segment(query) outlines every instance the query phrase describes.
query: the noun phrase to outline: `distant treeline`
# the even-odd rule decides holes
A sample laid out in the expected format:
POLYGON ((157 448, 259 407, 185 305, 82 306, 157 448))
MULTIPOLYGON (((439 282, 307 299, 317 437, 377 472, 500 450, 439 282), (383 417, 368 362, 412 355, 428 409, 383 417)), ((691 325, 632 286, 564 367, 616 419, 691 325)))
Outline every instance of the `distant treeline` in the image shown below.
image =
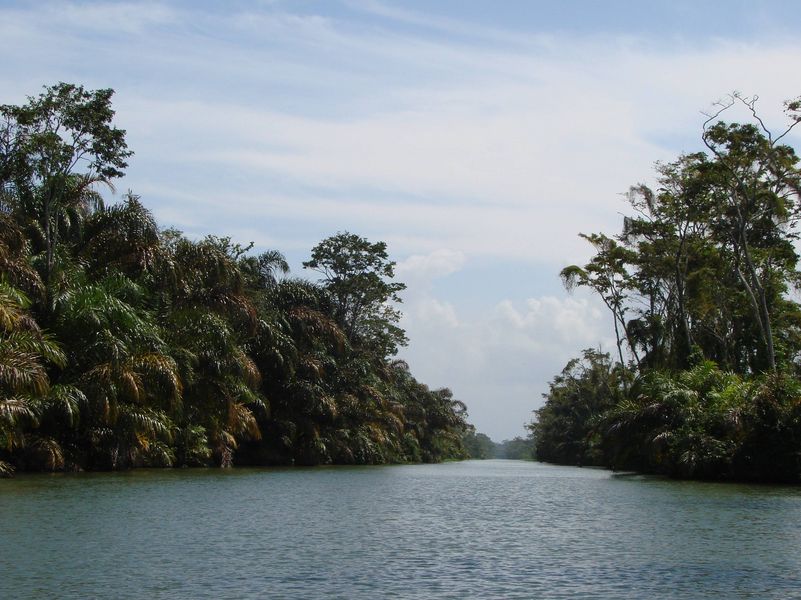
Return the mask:
POLYGON ((469 426, 464 435, 463 440, 465 450, 471 459, 505 459, 530 460, 534 458, 534 441, 532 437, 518 437, 498 443, 493 441, 485 434, 476 431, 473 427, 469 426))
POLYGON ((392 304, 404 284, 393 282, 394 268, 383 242, 373 243, 345 231, 316 245, 304 266, 320 274, 320 284, 287 277, 288 264, 277 250, 257 254, 224 236, 190 241, 177 230, 159 228, 148 209, 131 192, 113 206, 105 206, 99 191, 123 175, 130 155, 123 131, 113 126, 112 90, 87 91, 79 85, 57 84, 20 106, 0 105, 0 476, 22 470, 121 469, 142 466, 357 463, 432 461, 464 457, 465 406, 446 389, 433 390, 415 380, 405 362, 391 358, 406 340, 392 304))
POLYGON ((798 270, 798 225, 801 218, 801 170, 787 134, 801 121, 801 100, 786 103, 789 125, 781 131, 771 132, 757 113, 755 99, 733 94, 704 124, 702 139, 707 149, 658 166, 658 187, 634 186, 628 195, 631 211, 618 235, 582 235, 596 250, 589 264, 564 268, 561 275, 568 289, 577 286, 593 290, 609 309, 617 341, 614 355, 588 349, 555 377, 532 426, 538 459, 557 463, 602 465, 689 478, 797 482, 801 479, 801 307, 797 301, 801 275, 798 270), (751 120, 745 124, 724 122, 721 118, 739 106, 751 120))

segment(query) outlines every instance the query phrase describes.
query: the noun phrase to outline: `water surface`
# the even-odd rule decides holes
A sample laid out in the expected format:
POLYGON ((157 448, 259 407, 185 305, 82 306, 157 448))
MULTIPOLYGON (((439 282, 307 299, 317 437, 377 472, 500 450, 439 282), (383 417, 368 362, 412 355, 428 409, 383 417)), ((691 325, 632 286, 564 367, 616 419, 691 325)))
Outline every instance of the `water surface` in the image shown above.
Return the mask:
POLYGON ((0 598, 660 598, 801 598, 801 488, 680 482, 518 461, 468 461, 435 465, 300 469, 146 470, 112 474, 26 475, 0 482, 0 598))

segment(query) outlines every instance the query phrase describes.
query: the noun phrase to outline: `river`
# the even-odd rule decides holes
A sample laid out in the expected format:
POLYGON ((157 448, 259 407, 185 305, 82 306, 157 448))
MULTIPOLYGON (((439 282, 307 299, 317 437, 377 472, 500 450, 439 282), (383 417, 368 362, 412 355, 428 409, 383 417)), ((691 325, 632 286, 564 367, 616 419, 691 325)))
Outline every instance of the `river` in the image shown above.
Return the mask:
POLYGON ((528 462, 496 460, 424 465, 277 469, 189 470, 140 470, 131 472, 58 475, 23 475, 0 482, 0 598, 592 598, 801 598, 801 488, 684 482, 528 462))

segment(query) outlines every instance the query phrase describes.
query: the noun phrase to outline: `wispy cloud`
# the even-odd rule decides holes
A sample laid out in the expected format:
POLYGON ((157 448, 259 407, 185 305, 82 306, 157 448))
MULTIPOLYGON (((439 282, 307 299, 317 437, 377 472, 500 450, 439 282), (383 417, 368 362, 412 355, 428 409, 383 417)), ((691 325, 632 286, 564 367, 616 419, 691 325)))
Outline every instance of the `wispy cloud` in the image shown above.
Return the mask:
POLYGON ((553 297, 554 280, 561 266, 587 258, 588 248, 575 236, 579 231, 614 230, 625 205, 620 195, 633 183, 651 178, 652 162, 699 148, 700 111, 733 88, 760 95, 768 122, 782 123, 781 102, 800 93, 792 79, 801 58, 801 42, 791 36, 694 38, 627 32, 514 31, 452 16, 432 16, 390 2, 330 3, 302 10, 291 3, 272 2, 220 8, 190 4, 97 2, 21 4, 0 10, 0 102, 20 102, 43 84, 64 80, 117 89, 118 120, 137 154, 121 187, 139 192, 161 220, 195 235, 217 232, 287 251, 296 265, 321 237, 345 229, 388 242, 401 278, 409 282, 405 323, 413 340, 406 356, 432 384, 448 384, 469 403, 477 424, 499 434, 520 430, 522 406, 534 407, 547 380, 570 355, 606 336, 608 321, 589 298, 553 297), (469 278, 481 260, 498 266, 499 275, 469 278), (520 265, 515 297, 508 294, 509 264, 520 265), (468 281, 456 293, 441 285, 449 276, 468 281), (464 306, 481 304, 482 316, 464 306))
POLYGON ((501 439, 523 434, 523 425, 531 421, 533 409, 539 405, 539 395, 547 390, 547 382, 581 349, 593 347, 612 352, 614 346, 603 310, 598 300, 583 295, 559 298, 551 296, 530 298, 523 302, 502 300, 478 317, 464 318, 456 305, 459 301, 445 301, 418 289, 409 296, 404 305, 406 315, 402 323, 416 344, 402 353, 418 376, 435 386, 451 386, 459 397, 467 403, 472 417, 492 438, 501 439))
POLYGON ((462 36, 470 39, 497 44, 521 46, 528 49, 549 47, 554 37, 537 31, 526 34, 516 33, 483 25, 470 24, 457 18, 448 18, 420 12, 374 0, 349 0, 346 4, 353 9, 401 23, 413 25, 424 30, 434 31, 452 36, 462 36))

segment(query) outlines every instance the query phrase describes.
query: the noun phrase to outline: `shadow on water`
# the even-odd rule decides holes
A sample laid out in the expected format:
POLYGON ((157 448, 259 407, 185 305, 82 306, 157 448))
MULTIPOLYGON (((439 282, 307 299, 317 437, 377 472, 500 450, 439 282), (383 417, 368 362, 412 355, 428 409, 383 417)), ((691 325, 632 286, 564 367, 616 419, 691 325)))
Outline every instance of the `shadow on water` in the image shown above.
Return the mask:
POLYGON ((0 598, 232 598, 255 597, 353 598, 575 598, 790 598, 801 588, 801 557, 793 550, 801 547, 801 490, 786 487, 675 481, 663 478, 591 468, 564 467, 528 461, 492 460, 419 465, 156 470, 23 476, 0 482, 0 598))

